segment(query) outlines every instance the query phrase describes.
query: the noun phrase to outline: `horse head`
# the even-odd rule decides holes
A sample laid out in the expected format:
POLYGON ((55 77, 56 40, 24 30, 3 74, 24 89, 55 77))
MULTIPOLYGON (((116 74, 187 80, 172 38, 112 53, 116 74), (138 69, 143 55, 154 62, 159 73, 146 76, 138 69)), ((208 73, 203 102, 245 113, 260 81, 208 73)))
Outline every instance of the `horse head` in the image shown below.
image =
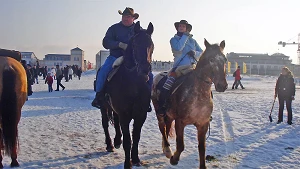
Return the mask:
POLYGON ((225 43, 224 39, 220 44, 221 45, 215 44, 210 44, 205 38, 204 43, 206 47, 206 48, 201 57, 198 64, 196 69, 201 69, 201 74, 210 79, 210 81, 214 83, 216 91, 220 92, 224 92, 227 89, 228 85, 226 78, 226 74, 225 65, 227 61, 227 59, 224 54, 223 51, 225 47, 225 43))
POLYGON ((147 29, 142 29, 139 21, 135 24, 134 29, 134 35, 131 39, 128 46, 130 53, 127 57, 131 57, 131 59, 135 64, 137 68, 138 75, 143 76, 145 77, 146 81, 149 79, 148 75, 151 70, 151 68, 152 54, 154 49, 154 45, 151 36, 153 32, 154 29, 152 23, 150 22, 147 29))

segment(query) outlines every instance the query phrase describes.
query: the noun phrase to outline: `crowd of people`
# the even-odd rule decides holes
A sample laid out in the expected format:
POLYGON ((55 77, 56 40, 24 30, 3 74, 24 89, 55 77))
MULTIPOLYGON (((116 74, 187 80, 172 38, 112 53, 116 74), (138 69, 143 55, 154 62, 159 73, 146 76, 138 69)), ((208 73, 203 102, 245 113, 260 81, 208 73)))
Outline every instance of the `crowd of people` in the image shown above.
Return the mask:
POLYGON ((62 79, 65 78, 65 82, 69 82, 69 80, 72 80, 72 77, 76 77, 80 80, 82 72, 82 69, 76 65, 67 65, 61 69, 58 64, 57 66, 49 71, 47 67, 48 66, 42 67, 40 67, 38 63, 35 65, 27 64, 25 60, 22 60, 21 62, 26 71, 27 76, 28 90, 28 96, 31 96, 33 93, 32 89, 32 85, 37 84, 39 84, 38 77, 43 77, 43 80, 45 80, 45 84, 48 84, 48 91, 50 92, 54 91, 52 86, 55 79, 57 82, 57 86, 55 91, 59 91, 59 87, 61 87, 63 91, 66 87, 61 84, 62 79))

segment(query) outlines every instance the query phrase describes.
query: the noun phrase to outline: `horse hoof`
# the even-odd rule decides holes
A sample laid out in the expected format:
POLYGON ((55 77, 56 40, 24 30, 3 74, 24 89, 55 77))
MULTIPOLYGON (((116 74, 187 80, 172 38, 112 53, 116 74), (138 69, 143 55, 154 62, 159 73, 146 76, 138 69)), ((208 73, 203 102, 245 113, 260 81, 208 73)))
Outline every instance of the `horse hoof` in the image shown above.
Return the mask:
POLYGON ((142 166, 141 162, 136 162, 138 163, 132 163, 132 165, 138 167, 142 166))
MULTIPOLYGON (((13 160, 10 165, 10 167, 19 167, 20 166, 17 160, 13 160)), ((3 169, 3 166, 2 167, 3 169)))
POLYGON ((108 147, 106 148, 107 152, 114 152, 114 148, 112 147, 108 147))
POLYGON ((125 162, 124 165, 124 169, 132 169, 132 163, 130 162, 125 162))
POLYGON ((178 161, 174 160, 174 159, 173 155, 170 159, 170 164, 173 165, 177 165, 178 163, 178 161))
POLYGON ((121 141, 114 142, 114 147, 117 149, 119 149, 122 143, 122 139, 121 141))
POLYGON ((200 166, 200 168, 198 169, 207 169, 207 167, 205 166, 200 166))
POLYGON ((170 147, 165 147, 163 150, 163 152, 168 159, 170 159, 172 156, 172 149, 171 151, 170 147))

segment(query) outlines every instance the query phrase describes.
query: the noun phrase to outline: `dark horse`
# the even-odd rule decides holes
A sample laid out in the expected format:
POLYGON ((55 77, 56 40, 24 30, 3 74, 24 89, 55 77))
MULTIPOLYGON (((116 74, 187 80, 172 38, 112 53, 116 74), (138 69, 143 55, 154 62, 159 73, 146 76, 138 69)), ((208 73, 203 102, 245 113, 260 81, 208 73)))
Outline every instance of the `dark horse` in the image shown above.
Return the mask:
POLYGON ((125 157, 124 168, 129 168, 133 165, 137 166, 142 165, 138 156, 138 145, 140 138, 141 130, 147 116, 147 112, 151 99, 151 94, 149 86, 147 82, 149 79, 149 73, 151 70, 151 63, 154 46, 151 36, 153 32, 153 26, 151 22, 149 24, 147 30, 142 29, 139 22, 137 22, 134 27, 134 36, 131 38, 124 55, 124 61, 119 67, 119 69, 111 80, 107 82, 105 89, 111 106, 116 113, 118 114, 123 135, 123 148, 125 152, 125 157), (134 120, 132 136, 133 138, 133 143, 131 143, 131 138, 129 129, 129 125, 132 119, 134 120))
MULTIPOLYGON (((25 70, 21 63, 14 59, 10 57, 6 57, 0 56, 0 121, 1 125, 0 130, 1 130, 0 135, 0 147, 4 149, 5 154, 10 155, 12 160, 11 167, 15 167, 19 166, 17 159, 18 137, 18 124, 20 120, 21 114, 21 110, 26 100, 27 96, 27 78, 25 70)), ((0 164, 0 168, 3 168, 2 161, 2 156, 0 153, 0 158, 1 162, 0 164)))
MULTIPOLYGON (((211 90, 212 83, 214 83, 217 92, 224 92, 228 86, 226 79, 225 66, 227 60, 222 50, 225 48, 225 41, 220 42, 220 46, 216 44, 211 45, 205 40, 206 49, 203 53, 198 62, 195 69, 186 75, 180 77, 174 85, 176 89, 170 97, 169 102, 169 108, 167 112, 167 116, 165 118, 161 116, 157 115, 159 126, 162 136, 162 146, 164 154, 169 158, 172 165, 177 165, 181 154, 184 149, 184 127, 191 124, 196 126, 198 133, 198 148, 200 159, 200 168, 202 169, 206 168, 205 161, 205 137, 208 129, 213 108, 213 104, 211 90), (174 120, 175 120, 176 139, 176 151, 173 156, 168 139, 168 135, 173 132, 170 132, 171 127, 174 120)), ((158 100, 159 88, 157 88, 155 82, 159 81, 160 76, 156 76, 154 79, 152 101, 156 110, 158 110, 158 100)))
MULTIPOLYGON (((121 141, 122 135, 121 130, 119 122, 119 118, 118 116, 112 109, 108 103, 109 102, 102 103, 103 106, 100 108, 102 119, 102 126, 104 130, 105 136, 105 142, 107 146, 106 149, 108 152, 112 152, 114 151, 114 147, 118 149, 122 143, 122 139, 121 141), (109 121, 114 126, 115 130, 114 146, 112 143, 112 140, 111 140, 108 128, 109 126, 109 121)), ((95 89, 96 83, 96 79, 94 82, 94 91, 96 91, 96 87, 95 89)), ((101 66, 97 72, 97 74, 98 74, 101 68, 101 66)), ((96 76, 97 78, 97 75, 96 76)))

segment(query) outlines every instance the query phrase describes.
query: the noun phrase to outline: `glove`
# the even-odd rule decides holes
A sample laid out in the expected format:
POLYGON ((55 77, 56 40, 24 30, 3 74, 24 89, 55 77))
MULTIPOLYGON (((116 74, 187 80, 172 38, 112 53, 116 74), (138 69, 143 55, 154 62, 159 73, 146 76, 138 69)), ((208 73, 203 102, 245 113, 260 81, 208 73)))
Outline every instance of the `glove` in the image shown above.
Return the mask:
POLYGON ((125 43, 121 42, 120 41, 118 46, 124 50, 126 50, 126 49, 128 45, 125 43))
POLYGON ((191 50, 186 54, 192 57, 196 56, 195 55, 195 51, 191 50))

